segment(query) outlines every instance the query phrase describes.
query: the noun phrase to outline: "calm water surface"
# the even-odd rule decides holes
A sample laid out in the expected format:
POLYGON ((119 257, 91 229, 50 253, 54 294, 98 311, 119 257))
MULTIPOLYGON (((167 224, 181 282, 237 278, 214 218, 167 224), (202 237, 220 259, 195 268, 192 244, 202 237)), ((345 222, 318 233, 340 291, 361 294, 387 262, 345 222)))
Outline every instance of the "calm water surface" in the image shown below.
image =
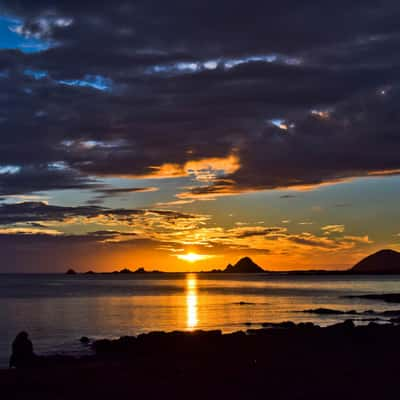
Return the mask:
POLYGON ((41 354, 58 352, 81 353, 85 348, 78 342, 81 335, 93 338, 110 338, 157 330, 221 329, 226 332, 249 328, 244 324, 251 322, 256 329, 261 322, 296 321, 311 321, 324 326, 347 318, 343 316, 322 316, 302 313, 303 310, 322 307, 344 310, 354 309, 358 311, 400 309, 400 305, 392 305, 381 302, 344 298, 347 295, 400 292, 400 276, 375 277, 369 276, 352 277, 336 276, 273 276, 254 274, 223 275, 207 274, 166 274, 162 275, 103 276, 33 275, 0 275, 0 367, 4 367, 7 363, 11 341, 20 330, 27 330, 32 338, 36 352, 41 354))

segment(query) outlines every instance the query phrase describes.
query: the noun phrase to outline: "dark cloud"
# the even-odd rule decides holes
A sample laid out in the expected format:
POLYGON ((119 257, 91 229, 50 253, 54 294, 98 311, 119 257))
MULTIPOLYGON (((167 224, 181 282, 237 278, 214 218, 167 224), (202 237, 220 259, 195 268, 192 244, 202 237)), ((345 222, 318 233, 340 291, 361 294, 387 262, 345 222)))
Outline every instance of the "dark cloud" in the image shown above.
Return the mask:
POLYGON ((106 188, 96 189, 92 192, 99 194, 95 198, 88 201, 87 204, 98 204, 102 203, 106 199, 114 197, 122 196, 128 194, 138 193, 153 192, 159 190, 154 187, 131 187, 129 188, 106 188))
MULTIPOLYGON (((4 1, 0 2, 2 12, 22 19, 21 34, 49 41, 50 50, 27 54, 12 50, 0 50, 0 71, 7 71, 7 77, 1 77, 0 110, 0 194, 14 194, 68 188, 95 188, 95 177, 155 175, 158 167, 164 164, 176 164, 182 167, 187 161, 227 156, 235 152, 242 168, 204 187, 197 186, 182 196, 212 196, 292 186, 320 184, 378 171, 399 169, 400 61, 397 50, 400 43, 400 7, 397 1, 338 1, 332 2, 287 0, 273 3, 262 1, 216 1, 211 4, 206 3, 156 0, 99 2, 91 1, 4 1), (19 166, 19 170, 12 173, 2 173, 2 166, 19 166), (27 71, 43 71, 42 77, 33 75, 27 71), (271 120, 282 120, 278 127, 271 120)), ((124 192, 101 190, 99 197, 115 196, 124 192)))
POLYGON ((122 232, 111 230, 101 230, 103 231, 99 231, 89 232, 88 235, 91 236, 103 238, 111 238, 119 236, 136 236, 136 233, 132 232, 122 232))
POLYGON ((308 246, 314 248, 320 248, 333 249, 337 248, 337 244, 333 242, 327 241, 323 241, 317 238, 311 237, 305 237, 291 236, 287 238, 289 239, 288 240, 294 243, 299 245, 308 246))
POLYGON ((15 172, 10 172, 0 173, 0 195, 11 195, 49 190, 66 189, 87 189, 99 187, 95 182, 95 180, 75 170, 68 169, 64 170, 58 170, 48 165, 29 165, 22 168, 15 172))
POLYGON ((65 221, 71 218, 90 218, 95 219, 101 217, 106 217, 113 218, 119 221, 128 221, 136 216, 152 215, 159 216, 168 221, 179 220, 186 220, 197 219, 196 215, 172 211, 156 210, 128 209, 113 209, 95 206, 83 206, 73 207, 49 205, 42 202, 22 202, 24 203, 6 204, 0 204, 0 225, 4 225, 27 222, 32 223, 51 221, 56 221, 60 222, 65 221))
POLYGON ((122 188, 102 189, 98 189, 94 191, 100 194, 106 196, 104 197, 113 196, 117 196, 123 194, 146 192, 155 191, 158 189, 151 187, 135 187, 131 188, 122 188))
POLYGON ((259 229, 254 229, 250 228, 248 229, 246 228, 237 230, 237 232, 234 236, 238 239, 243 239, 258 236, 263 236, 261 237, 273 235, 281 233, 283 233, 287 230, 285 228, 277 227, 269 227, 271 228, 259 229))

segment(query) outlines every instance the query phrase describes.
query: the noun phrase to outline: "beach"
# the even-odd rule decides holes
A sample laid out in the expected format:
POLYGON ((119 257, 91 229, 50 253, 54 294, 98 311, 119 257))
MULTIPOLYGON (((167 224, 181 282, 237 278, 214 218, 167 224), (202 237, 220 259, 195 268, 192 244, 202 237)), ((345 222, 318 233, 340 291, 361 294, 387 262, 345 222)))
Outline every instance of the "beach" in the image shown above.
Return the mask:
POLYGON ((400 327, 395 324, 379 325, 372 323, 363 327, 355 327, 352 322, 347 321, 324 329, 312 324, 299 324, 287 323, 272 325, 263 329, 224 334, 219 331, 172 332, 156 332, 113 340, 102 340, 94 344, 96 354, 78 359, 66 357, 50 357, 43 365, 32 368, 0 371, 0 386, 5 399, 66 399, 181 398, 209 399, 226 398, 322 399, 390 399, 398 390, 398 361, 400 354, 400 327))

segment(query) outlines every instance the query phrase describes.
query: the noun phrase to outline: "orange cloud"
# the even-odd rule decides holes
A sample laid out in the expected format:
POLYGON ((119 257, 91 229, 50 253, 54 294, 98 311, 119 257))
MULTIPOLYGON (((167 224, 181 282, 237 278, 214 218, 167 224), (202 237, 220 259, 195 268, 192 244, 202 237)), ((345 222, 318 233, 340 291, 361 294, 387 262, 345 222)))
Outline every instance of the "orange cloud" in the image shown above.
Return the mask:
POLYGON ((237 156, 233 154, 225 158, 207 158, 199 160, 194 161, 190 161, 185 164, 184 169, 187 175, 192 175, 199 181, 212 181, 222 175, 223 176, 234 173, 240 169, 240 162, 237 156))
POLYGON ((213 181, 219 177, 234 173, 240 168, 240 160, 236 154, 232 154, 226 157, 219 157, 205 158, 197 160, 189 160, 183 164, 171 163, 167 163, 157 166, 149 166, 149 174, 134 175, 130 178, 153 179, 167 179, 193 176, 197 181, 213 181))
POLYGON ((389 169, 387 170, 382 170, 370 171, 368 172, 368 176, 387 176, 396 175, 400 174, 400 169, 389 169))

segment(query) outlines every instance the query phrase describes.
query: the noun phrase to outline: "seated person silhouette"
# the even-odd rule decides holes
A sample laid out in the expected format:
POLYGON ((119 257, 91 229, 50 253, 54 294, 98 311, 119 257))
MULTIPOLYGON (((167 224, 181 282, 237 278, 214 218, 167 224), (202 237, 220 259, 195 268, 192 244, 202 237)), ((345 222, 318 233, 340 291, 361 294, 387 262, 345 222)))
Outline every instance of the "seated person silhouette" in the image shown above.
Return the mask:
POLYGON ((17 335, 12 344, 12 352, 9 365, 10 367, 23 368, 33 366, 36 360, 36 356, 33 351, 33 346, 27 332, 22 331, 17 335))

